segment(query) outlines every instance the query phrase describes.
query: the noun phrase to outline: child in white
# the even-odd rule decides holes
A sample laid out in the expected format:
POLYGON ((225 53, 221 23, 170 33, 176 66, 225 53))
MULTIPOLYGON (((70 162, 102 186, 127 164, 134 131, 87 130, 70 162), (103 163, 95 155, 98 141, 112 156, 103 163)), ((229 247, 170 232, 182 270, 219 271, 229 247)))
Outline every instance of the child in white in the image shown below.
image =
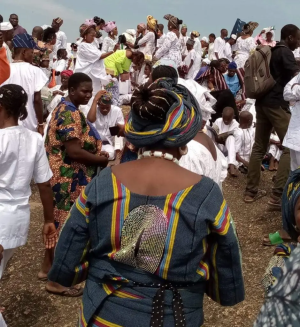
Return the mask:
POLYGON ((282 146, 279 138, 275 131, 276 130, 273 130, 270 137, 270 145, 268 153, 270 156, 269 170, 272 171, 277 171, 278 169, 279 163, 282 153, 282 146))
POLYGON ((101 138, 102 142, 102 151, 109 153, 109 160, 115 160, 115 136, 111 136, 110 127, 118 126, 121 131, 125 124, 124 117, 121 108, 116 106, 112 105, 112 99, 111 94, 105 91, 99 91, 96 95, 94 99, 90 110, 89 111, 87 118, 91 123, 93 123, 99 134, 101 138))
POLYGON ((223 109, 222 118, 217 119, 214 124, 214 128, 217 132, 218 135, 225 133, 231 132, 232 135, 229 135, 224 142, 217 137, 208 129, 207 133, 214 141, 218 147, 223 153, 227 157, 228 167, 229 172, 231 176, 235 177, 237 176, 236 163, 236 140, 237 136, 236 134, 239 124, 234 118, 234 111, 232 107, 227 107, 223 109))
POLYGON ((253 126, 253 116, 249 111, 244 111, 240 113, 240 123, 239 127, 236 132, 235 137, 236 135, 236 149, 237 153, 236 154, 237 164, 239 167, 243 166, 246 168, 248 167, 252 150, 254 144, 255 136, 255 129, 253 126))
POLYGON ((290 149, 291 163, 291 171, 296 170, 300 165, 300 105, 300 74, 296 75, 286 86, 284 90, 284 99, 290 102, 291 119, 290 120, 289 127, 283 142, 283 146, 290 149))
POLYGON ((60 75, 62 71, 66 70, 68 63, 68 54, 66 49, 59 49, 57 53, 58 60, 53 63, 53 68, 56 72, 56 83, 57 85, 61 85, 61 77, 60 75))
POLYGON ((195 69, 194 67, 196 59, 196 52, 193 47, 194 47, 195 41, 191 39, 189 39, 186 44, 187 50, 188 51, 186 56, 183 62, 183 65, 187 71, 185 78, 186 79, 193 79, 195 69))

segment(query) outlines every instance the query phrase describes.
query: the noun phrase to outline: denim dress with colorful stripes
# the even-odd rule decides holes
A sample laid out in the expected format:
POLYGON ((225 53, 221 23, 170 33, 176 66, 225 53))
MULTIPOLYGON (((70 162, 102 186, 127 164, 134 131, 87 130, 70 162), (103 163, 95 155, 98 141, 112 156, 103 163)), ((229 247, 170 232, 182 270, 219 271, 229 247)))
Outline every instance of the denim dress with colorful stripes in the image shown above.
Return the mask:
POLYGON ((228 207, 217 184, 204 176, 199 183, 181 191, 163 196, 146 196, 133 193, 116 178, 110 168, 106 168, 87 186, 76 202, 61 232, 55 255, 54 263, 49 274, 49 280, 67 287, 86 281, 79 318, 79 326, 121 326, 125 327, 166 326, 179 326, 198 327, 203 324, 203 298, 205 293, 215 301, 225 306, 232 306, 244 300, 244 285, 242 273, 240 250, 234 224, 228 207))

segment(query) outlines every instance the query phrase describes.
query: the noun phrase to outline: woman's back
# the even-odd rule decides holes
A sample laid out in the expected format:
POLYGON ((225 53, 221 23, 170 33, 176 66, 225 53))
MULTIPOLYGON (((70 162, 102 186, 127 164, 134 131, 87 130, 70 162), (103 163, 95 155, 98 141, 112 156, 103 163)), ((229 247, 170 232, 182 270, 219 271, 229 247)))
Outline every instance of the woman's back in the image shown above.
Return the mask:
POLYGON ((87 322, 94 315, 95 321, 103 320, 123 326, 131 326, 133 314, 135 318, 135 326, 146 326, 150 323, 154 297, 164 283, 167 290, 165 300, 164 325, 175 326, 172 305, 172 291, 168 285, 172 282, 175 294, 179 288, 186 314, 187 326, 200 326, 203 322, 202 303, 208 277, 210 287, 208 293, 213 299, 229 305, 243 299, 243 287, 238 246, 229 211, 217 185, 208 178, 198 176, 179 167, 170 171, 165 170, 163 175, 160 163, 151 170, 150 166, 143 159, 143 170, 138 169, 139 162, 130 162, 111 169, 107 168, 89 184, 78 200, 72 212, 72 222, 62 230, 61 239, 68 243, 68 238, 76 242, 65 252, 57 251, 57 255, 64 258, 57 258, 50 277, 52 281, 58 281, 65 285, 67 275, 59 274, 60 266, 56 263, 64 261, 70 264, 68 270, 74 279, 80 277, 82 270, 76 276, 72 273, 78 269, 74 265, 78 265, 88 239, 90 246, 88 281, 83 300, 84 306, 82 315, 87 322), (163 191, 186 184, 184 177, 193 179, 194 183, 167 194, 163 191), (126 182, 133 180, 130 184, 139 184, 143 181, 145 185, 134 187, 135 192, 139 190, 142 194, 136 193, 122 182, 126 174, 126 182), (177 171, 177 178, 168 179, 177 171), (81 242, 77 242, 77 237, 81 237, 81 242))

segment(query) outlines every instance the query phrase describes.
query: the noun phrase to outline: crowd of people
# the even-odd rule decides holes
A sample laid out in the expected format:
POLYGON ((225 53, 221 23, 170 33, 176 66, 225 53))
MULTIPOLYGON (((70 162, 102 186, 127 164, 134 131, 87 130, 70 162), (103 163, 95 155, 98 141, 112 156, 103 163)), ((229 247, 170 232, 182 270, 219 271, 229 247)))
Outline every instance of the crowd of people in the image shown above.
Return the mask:
MULTIPOLYGON (((300 64, 300 29, 292 23, 281 28, 280 41, 275 40, 274 26, 264 28, 254 36, 259 24, 253 21, 246 24, 235 34, 228 34, 228 29, 201 38, 198 31, 190 31, 181 19, 168 13, 161 22, 149 15, 144 22, 119 34, 117 23, 97 17, 87 20, 79 26, 78 38, 71 43, 62 29, 63 18, 54 18, 51 25, 35 26, 30 35, 19 23, 18 15, 12 14, 7 22, 0 17, 0 279, 16 249, 26 244, 30 220, 31 180, 37 185, 44 211, 43 235, 45 254, 37 278, 46 283, 45 290, 58 296, 83 297, 78 326, 203 326, 203 294, 224 306, 232 306, 244 300, 245 295, 239 241, 233 220, 222 191, 222 184, 226 178, 241 178, 241 174, 247 174, 247 183, 243 201, 250 205, 268 194, 259 187, 262 170, 277 171, 268 205, 273 209, 282 210, 283 229, 266 236, 262 242, 266 245, 279 245, 285 242, 297 242, 300 232, 300 64), (255 99, 248 97, 246 73, 255 51, 268 48, 270 73, 274 80, 274 87, 255 99), (124 117, 123 106, 129 107, 129 114, 124 117)), ((298 260, 296 250, 292 252, 281 277, 268 294, 254 326, 294 326, 290 320, 300 322, 299 310, 293 312, 286 300, 292 298, 300 309, 298 280, 292 295, 281 290, 291 282, 288 276, 297 276, 298 260)), ((7 326, 0 313, 0 327, 7 326)))

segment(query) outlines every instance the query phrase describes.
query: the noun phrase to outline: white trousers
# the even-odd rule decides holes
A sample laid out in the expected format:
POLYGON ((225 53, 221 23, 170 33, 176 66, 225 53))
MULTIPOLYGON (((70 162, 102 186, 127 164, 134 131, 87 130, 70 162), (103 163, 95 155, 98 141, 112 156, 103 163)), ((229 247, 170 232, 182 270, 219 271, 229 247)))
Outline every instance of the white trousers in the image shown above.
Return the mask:
POLYGON ((300 152, 298 151, 290 150, 291 164, 291 171, 293 171, 299 168, 300 166, 300 152))
POLYGON ((275 144, 271 144, 269 150, 269 154, 271 154, 274 158, 275 160, 279 161, 281 157, 282 153, 282 149, 281 151, 275 144))
POLYGON ((0 314, 0 327, 7 327, 7 326, 1 313, 0 314))
POLYGON ((227 158, 228 165, 232 164, 233 165, 237 166, 236 156, 236 152, 235 139, 233 135, 229 135, 231 136, 228 136, 225 142, 225 146, 223 145, 218 144, 218 147, 227 158))

